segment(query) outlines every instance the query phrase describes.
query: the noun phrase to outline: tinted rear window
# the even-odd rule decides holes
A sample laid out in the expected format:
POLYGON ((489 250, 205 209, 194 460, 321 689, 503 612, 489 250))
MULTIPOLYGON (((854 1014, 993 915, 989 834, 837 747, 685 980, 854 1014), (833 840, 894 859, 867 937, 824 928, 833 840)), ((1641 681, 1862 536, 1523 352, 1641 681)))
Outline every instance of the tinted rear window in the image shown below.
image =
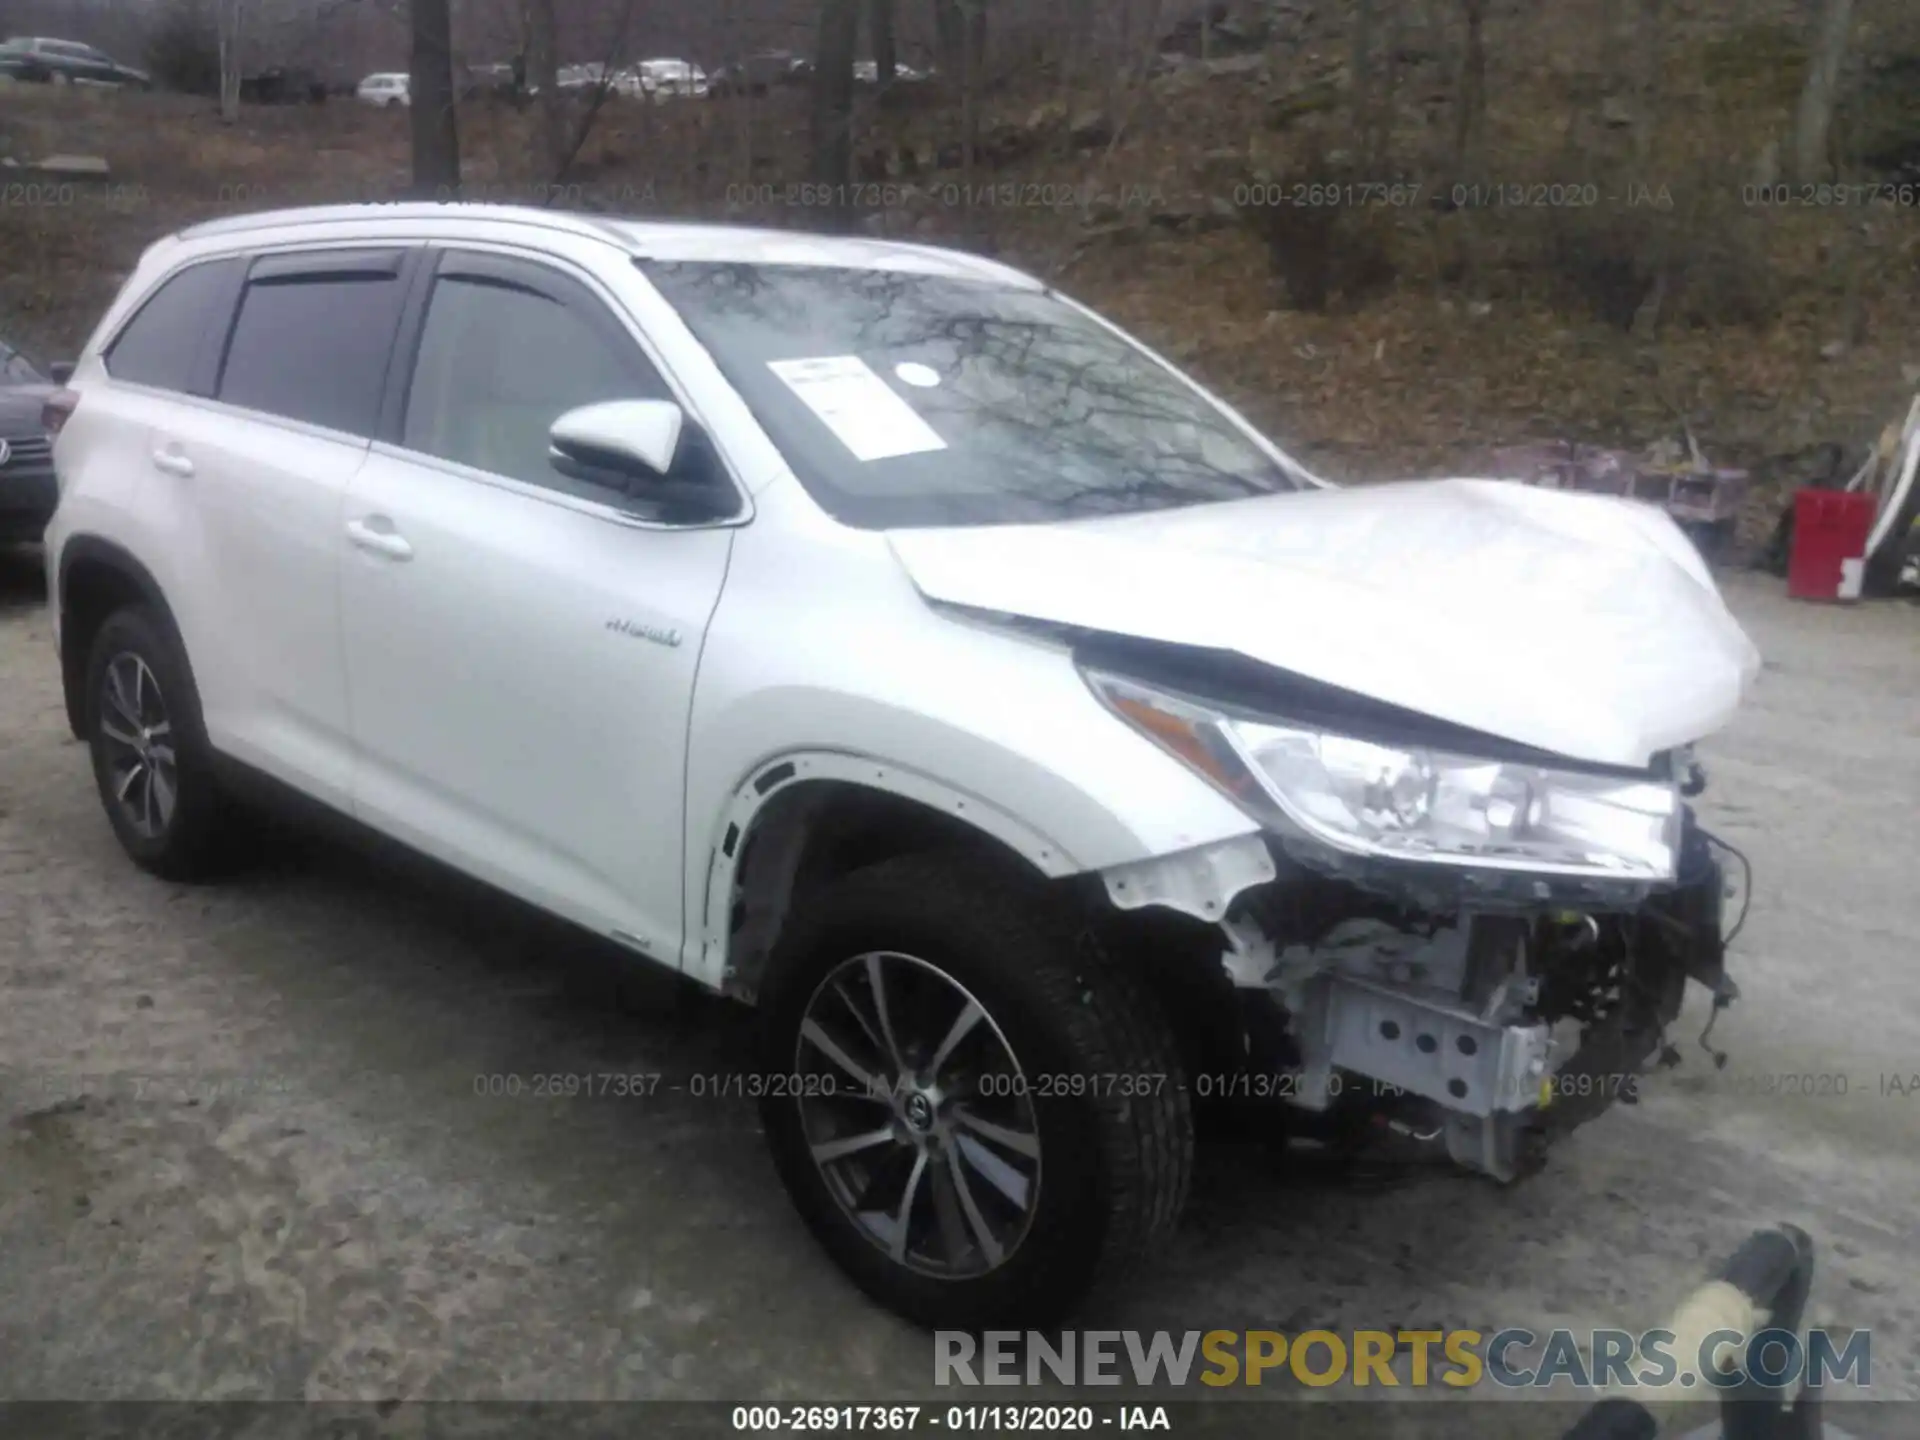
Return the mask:
POLYGON ((214 261, 193 265, 170 278, 143 304, 107 349, 104 359, 108 372, 117 379, 183 392, 190 390, 193 369, 208 322, 225 295, 230 261, 214 261))
POLYGON ((404 288, 397 277, 356 274, 282 278, 247 285, 225 359, 219 399, 233 404, 366 437, 375 434, 387 363, 404 288))

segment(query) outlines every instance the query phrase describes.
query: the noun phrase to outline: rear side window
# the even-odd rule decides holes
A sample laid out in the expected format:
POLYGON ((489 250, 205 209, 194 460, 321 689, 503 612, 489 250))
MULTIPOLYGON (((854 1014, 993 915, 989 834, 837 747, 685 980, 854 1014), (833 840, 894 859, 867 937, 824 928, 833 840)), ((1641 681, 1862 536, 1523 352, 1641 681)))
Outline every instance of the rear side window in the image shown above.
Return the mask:
POLYGON ((364 437, 375 435, 388 360, 404 295, 399 257, 389 251, 357 261, 337 253, 315 260, 313 269, 301 269, 298 257, 274 257, 270 269, 258 264, 244 291, 225 356, 218 398, 231 404, 364 437))
POLYGON ((113 378, 174 391, 196 393, 193 383, 195 366, 209 324, 228 296, 233 270, 238 262, 227 260, 196 264, 172 276, 143 304, 106 350, 103 360, 113 378))

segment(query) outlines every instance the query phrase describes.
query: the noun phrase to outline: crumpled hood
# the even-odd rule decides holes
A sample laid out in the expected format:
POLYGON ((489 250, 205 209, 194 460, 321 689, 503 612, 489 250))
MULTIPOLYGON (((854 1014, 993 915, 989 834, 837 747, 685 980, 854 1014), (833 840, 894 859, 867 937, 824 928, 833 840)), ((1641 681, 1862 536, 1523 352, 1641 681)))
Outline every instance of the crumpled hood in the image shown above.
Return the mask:
POLYGON ((1453 479, 1293 493, 1154 513, 1037 525, 896 530, 886 538, 919 590, 933 600, 1165 642, 1232 650, 1280 669, 1516 742, 1598 764, 1645 767, 1659 751, 1706 736, 1732 716, 1759 667, 1759 653, 1726 608, 1694 546, 1665 513, 1641 502, 1484 480, 1453 479))

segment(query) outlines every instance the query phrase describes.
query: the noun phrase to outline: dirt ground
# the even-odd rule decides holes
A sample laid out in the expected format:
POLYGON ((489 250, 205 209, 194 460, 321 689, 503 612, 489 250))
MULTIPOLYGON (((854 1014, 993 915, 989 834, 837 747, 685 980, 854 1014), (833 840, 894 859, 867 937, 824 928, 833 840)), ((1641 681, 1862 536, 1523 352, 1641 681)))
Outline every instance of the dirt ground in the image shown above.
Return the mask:
MULTIPOLYGON (((879 1399, 931 1392, 932 1344, 863 1300, 813 1248, 776 1184, 748 1102, 704 1094, 743 1060, 741 1016, 465 885, 316 841, 221 889, 176 888, 138 874, 116 848, 61 710, 36 551, 0 551, 0 1399, 253 1398, 879 1399), (490 1097, 490 1078, 618 1072, 666 1077, 649 1099, 490 1097)), ((1920 1399, 1920 976, 1913 971, 1920 890, 1920 612, 1907 604, 1835 609, 1788 604, 1774 580, 1738 575, 1728 590, 1769 660, 1751 708, 1708 748, 1707 819, 1752 857, 1758 885, 1732 964, 1745 995, 1712 1034, 1733 1059, 1719 1074, 1693 1040, 1704 1018, 1695 1002, 1673 1037, 1685 1057, 1637 1109, 1618 1109, 1571 1138, 1541 1175, 1510 1190, 1429 1173, 1364 1192, 1238 1144, 1206 1149, 1188 1224, 1151 1271, 1083 1323, 1142 1329, 1651 1325, 1753 1227, 1784 1218, 1808 1228, 1821 1248, 1812 1321, 1872 1329, 1874 1392, 1920 1399)), ((1858 1434, 1910 1432, 1847 1419, 1858 1434)))

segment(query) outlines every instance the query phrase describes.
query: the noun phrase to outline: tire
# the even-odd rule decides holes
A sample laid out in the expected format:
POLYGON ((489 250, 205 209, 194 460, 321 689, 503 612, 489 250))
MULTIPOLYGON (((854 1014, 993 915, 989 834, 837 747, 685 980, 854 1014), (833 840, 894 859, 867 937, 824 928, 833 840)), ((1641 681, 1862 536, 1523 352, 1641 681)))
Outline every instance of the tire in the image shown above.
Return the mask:
POLYGON ((98 630, 86 666, 85 729, 103 807, 122 847, 140 868, 167 880, 190 881, 213 878, 230 867, 234 817, 217 783, 197 694, 184 652, 171 624, 146 607, 132 606, 114 612, 98 630), (116 736, 137 735, 132 720, 156 721, 143 758, 116 736), (148 781, 130 773, 144 758, 148 781), (164 778, 171 771, 171 786, 153 784, 154 773, 164 778), (163 739, 172 737, 170 768, 163 739))
POLYGON ((804 1221, 827 1252, 864 1291, 889 1309, 926 1328, 1039 1327, 1066 1315, 1095 1286, 1118 1278, 1177 1223, 1192 1169, 1194 1122, 1172 1034, 1134 977, 1110 965, 1060 903, 1025 875, 972 856, 904 856, 855 872, 811 897, 775 948, 761 1002, 762 1120, 777 1169, 804 1221), (883 1034, 910 1056, 949 1050, 940 1085, 923 1091, 887 1062, 883 1034), (879 1078, 881 1099, 810 1037, 822 1027, 860 1071, 879 1078), (887 1177, 905 1194, 919 1175, 903 1237, 887 1218, 900 1212, 887 1177), (862 1144, 847 1157, 816 1164, 815 1144, 844 1144, 849 1136, 862 1144), (894 1023, 873 1026, 876 964, 894 1023), (969 1001, 984 1012, 956 1045, 950 1038, 969 1001))

